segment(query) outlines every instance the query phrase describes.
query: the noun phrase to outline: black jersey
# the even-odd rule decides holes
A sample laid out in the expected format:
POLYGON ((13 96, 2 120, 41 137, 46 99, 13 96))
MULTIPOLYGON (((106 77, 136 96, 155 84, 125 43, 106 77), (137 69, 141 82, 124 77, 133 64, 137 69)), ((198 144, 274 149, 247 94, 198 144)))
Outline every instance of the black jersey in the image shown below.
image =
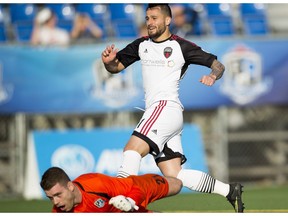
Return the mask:
POLYGON ((139 60, 141 61, 143 81, 145 96, 146 108, 160 100, 167 100, 174 101, 180 104, 179 97, 179 82, 186 72, 188 65, 193 64, 201 65, 211 67, 213 60, 217 58, 216 56, 202 50, 199 46, 176 35, 171 35, 171 37, 164 41, 160 42, 155 42, 148 37, 141 37, 129 44, 123 49, 117 53, 117 59, 126 67, 139 60))

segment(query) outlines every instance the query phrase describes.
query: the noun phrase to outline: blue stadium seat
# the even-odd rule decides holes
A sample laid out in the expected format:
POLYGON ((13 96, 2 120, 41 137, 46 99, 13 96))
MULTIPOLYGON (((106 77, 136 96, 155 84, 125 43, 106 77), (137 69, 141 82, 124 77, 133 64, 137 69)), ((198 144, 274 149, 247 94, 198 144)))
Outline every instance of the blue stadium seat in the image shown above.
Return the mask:
POLYGON ((265 16, 266 14, 266 12, 264 4, 256 3, 243 3, 241 4, 240 5, 240 12, 242 16, 251 15, 261 15, 265 16))
POLYGON ((230 16, 230 11, 228 7, 226 6, 225 8, 226 3, 225 5, 221 3, 208 3, 205 5, 206 13, 207 11, 207 15, 210 19, 210 17, 221 16, 230 16))
POLYGON ((264 4, 250 3, 243 3, 241 4, 240 5, 240 11, 243 23, 244 32, 248 35, 264 35, 269 33, 268 23, 267 19, 266 10, 264 4))
POLYGON ((205 9, 207 14, 207 18, 211 29, 212 34, 216 36, 230 36, 235 34, 234 24, 233 22, 230 5, 225 3, 209 3, 205 5, 205 9))
POLYGON ((112 3, 114 4, 109 4, 110 16, 111 21, 113 22, 115 20, 122 19, 126 19, 135 20, 135 9, 133 4, 123 3, 112 3))
POLYGON ((204 30, 202 29, 204 29, 202 21, 199 19, 195 20, 192 24, 193 24, 192 27, 192 31, 194 35, 202 35, 204 34, 204 30))
POLYGON ((58 27, 63 29, 69 32, 72 30, 73 26, 73 21, 71 20, 59 20, 58 19, 57 24, 58 27))
POLYGON ((59 21, 60 20, 74 20, 75 14, 75 10, 74 5, 70 4, 61 3, 57 4, 45 4, 45 6, 51 9, 56 15, 59 21))
POLYGON ((104 20, 106 16, 108 11, 107 6, 108 5, 104 4, 83 3, 81 4, 77 4, 75 8, 76 10, 76 12, 83 13, 87 13, 92 19, 99 20, 104 20))
POLYGON ((118 38, 125 39, 129 38, 133 38, 137 37, 138 33, 138 29, 135 23, 128 19, 118 19, 120 20, 116 20, 113 22, 113 26, 115 31, 115 36, 118 38))
POLYGON ((269 30, 267 21, 266 17, 260 16, 254 15, 256 16, 251 16, 243 18, 244 30, 244 32, 248 35, 265 35, 269 33, 269 30))
POLYGON ((7 40, 6 29, 4 25, 5 24, 0 24, 0 42, 6 42, 7 40))
POLYGON ((33 22, 18 22, 14 24, 14 30, 17 42, 29 42, 30 40, 33 29, 33 22))
POLYGON ((135 7, 133 4, 123 3, 112 3, 114 4, 109 4, 110 18, 110 22, 111 22, 113 27, 114 27, 115 36, 119 38, 132 38, 137 36, 138 34, 138 27, 136 21, 136 14, 135 7))
POLYGON ((35 17, 37 12, 37 8, 35 4, 9 4, 10 15, 11 21, 13 24, 19 21, 21 22, 24 21, 33 21, 35 17))
POLYGON ((210 21, 210 25, 212 34, 215 36, 230 36, 235 34, 233 23, 230 17, 217 17, 219 18, 215 18, 211 20, 210 21))

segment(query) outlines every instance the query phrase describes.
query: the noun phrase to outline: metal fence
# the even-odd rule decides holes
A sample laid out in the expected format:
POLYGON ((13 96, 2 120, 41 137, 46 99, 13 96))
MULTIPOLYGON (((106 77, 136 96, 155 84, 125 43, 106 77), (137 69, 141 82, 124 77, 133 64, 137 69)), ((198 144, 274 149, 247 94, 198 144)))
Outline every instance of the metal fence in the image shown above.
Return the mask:
POLYGON ((287 182, 288 172, 288 118, 288 109, 284 106, 264 106, 262 107, 254 107, 232 108, 223 107, 215 111, 208 112, 203 114, 201 112, 197 115, 203 115, 199 119, 198 123, 201 127, 207 152, 207 157, 211 173, 215 176, 225 181, 238 181, 252 183, 271 183, 282 184, 287 182))
MULTIPOLYGON (((204 110, 184 111, 184 119, 185 123, 193 123, 199 125, 201 129, 206 152, 207 163, 211 174, 220 180, 230 182, 238 181, 251 184, 282 184, 287 183, 288 171, 288 108, 284 106, 263 106, 259 107, 250 107, 236 108, 222 107, 216 110, 204 110)), ((134 127, 138 122, 143 112, 118 112, 120 113, 78 114, 68 115, 48 114, 44 115, 36 114, 28 114, 4 115, 0 116, 0 191, 1 197, 9 195, 21 195, 23 188, 25 164, 26 159, 27 135, 31 130, 47 130, 51 129, 64 130, 76 128, 82 128, 89 129, 97 127, 113 127, 117 126, 122 127, 129 126, 134 127)), ((193 154, 193 152, 185 152, 185 154, 193 154)))

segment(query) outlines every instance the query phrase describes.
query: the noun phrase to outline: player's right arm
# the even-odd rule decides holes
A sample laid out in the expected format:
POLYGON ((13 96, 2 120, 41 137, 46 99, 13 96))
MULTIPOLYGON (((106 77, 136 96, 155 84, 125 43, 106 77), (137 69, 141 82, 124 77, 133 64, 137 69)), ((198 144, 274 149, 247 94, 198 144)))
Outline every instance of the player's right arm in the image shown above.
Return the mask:
POLYGON ((108 45, 104 51, 102 53, 102 60, 107 71, 111 73, 117 73, 121 71, 125 68, 123 64, 117 59, 116 55, 118 51, 118 49, 116 49, 114 44, 110 45, 108 45))

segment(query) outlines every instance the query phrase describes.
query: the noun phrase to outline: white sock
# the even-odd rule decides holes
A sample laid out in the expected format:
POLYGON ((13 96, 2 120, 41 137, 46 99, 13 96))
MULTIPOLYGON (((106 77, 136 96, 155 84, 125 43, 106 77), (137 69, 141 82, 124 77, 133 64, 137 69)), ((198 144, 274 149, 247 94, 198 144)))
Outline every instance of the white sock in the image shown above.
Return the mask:
POLYGON ((214 189, 213 193, 219 194, 226 197, 229 193, 230 189, 230 185, 222 182, 218 180, 216 180, 214 189))
POLYGON ((182 169, 178 174, 177 178, 181 180, 184 186, 192 190, 205 193, 214 193, 219 194, 226 197, 229 193, 230 185, 219 181, 207 174, 201 171, 196 170, 192 170, 182 169))
POLYGON ((123 160, 122 164, 119 169, 117 175, 117 177, 124 178, 130 175, 138 175, 139 170, 142 157, 141 156, 138 152, 132 150, 128 150, 123 153, 123 160))

